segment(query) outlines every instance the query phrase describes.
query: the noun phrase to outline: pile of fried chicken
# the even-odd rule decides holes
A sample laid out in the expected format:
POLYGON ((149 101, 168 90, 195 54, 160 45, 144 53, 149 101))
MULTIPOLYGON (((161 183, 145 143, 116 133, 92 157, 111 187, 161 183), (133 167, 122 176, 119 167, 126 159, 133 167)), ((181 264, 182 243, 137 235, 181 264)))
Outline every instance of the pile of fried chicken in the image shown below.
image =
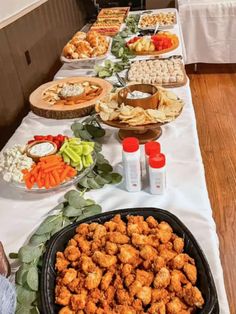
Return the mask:
POLYGON ((76 228, 76 234, 69 242, 64 252, 57 252, 55 267, 57 271, 55 294, 55 302, 63 306, 58 313, 63 314, 139 314, 143 313, 158 314, 185 314, 194 313, 197 308, 202 308, 204 300, 200 291, 195 285, 197 280, 197 270, 194 259, 184 252, 184 240, 176 235, 169 224, 163 221, 159 223, 151 215, 145 220, 143 216, 127 216, 127 224, 122 220, 119 214, 112 219, 102 224, 97 223, 81 224, 76 228))

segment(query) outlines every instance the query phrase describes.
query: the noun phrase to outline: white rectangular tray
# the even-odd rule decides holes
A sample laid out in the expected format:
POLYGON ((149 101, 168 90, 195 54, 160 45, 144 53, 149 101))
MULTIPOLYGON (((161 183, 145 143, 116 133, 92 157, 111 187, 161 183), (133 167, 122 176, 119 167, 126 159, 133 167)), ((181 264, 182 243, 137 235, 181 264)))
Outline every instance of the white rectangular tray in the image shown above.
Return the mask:
POLYGON ((63 53, 61 53, 61 55, 60 59, 63 63, 67 63, 72 65, 76 65, 76 64, 80 65, 83 64, 83 65, 96 63, 98 61, 105 60, 103 59, 107 58, 111 51, 112 42, 112 38, 107 36, 107 41, 109 41, 109 45, 107 51, 104 55, 96 57, 90 58, 73 59, 69 59, 63 56, 63 53))
MULTIPOLYGON (((173 11, 166 9, 162 9, 164 10, 158 10, 158 11, 156 10, 151 13, 146 13, 144 12, 140 17, 139 21, 138 28, 142 30, 155 30, 155 26, 143 27, 141 25, 141 21, 143 16, 153 15, 157 15, 158 13, 173 12, 173 11)), ((174 11, 175 17, 175 23, 174 23, 171 25, 159 25, 159 29, 163 30, 168 29, 170 29, 174 27, 177 23, 177 17, 175 12, 174 11)))

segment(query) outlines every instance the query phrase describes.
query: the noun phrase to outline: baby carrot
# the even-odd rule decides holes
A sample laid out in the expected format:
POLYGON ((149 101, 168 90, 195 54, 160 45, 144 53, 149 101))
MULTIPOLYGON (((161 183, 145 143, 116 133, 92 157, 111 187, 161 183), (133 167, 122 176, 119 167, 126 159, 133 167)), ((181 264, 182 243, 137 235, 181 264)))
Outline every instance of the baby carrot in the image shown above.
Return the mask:
POLYGON ((48 156, 42 157, 41 156, 40 161, 45 161, 58 160, 62 160, 62 157, 58 155, 50 155, 48 156))
POLYGON ((63 168, 63 167, 64 166, 59 164, 55 166, 51 166, 47 168, 43 169, 45 173, 49 173, 53 171, 53 170, 57 170, 56 171, 63 168))
POLYGON ((69 166, 65 168, 60 177, 61 182, 63 182, 66 178, 69 172, 71 167, 69 167, 69 166))
POLYGON ((57 186, 58 185, 60 184, 60 179, 59 175, 57 171, 53 170, 52 173, 53 176, 57 186))
POLYGON ((49 189, 50 188, 49 175, 50 174, 46 174, 45 177, 45 185, 44 185, 46 189, 49 189))
POLYGON ((51 186, 53 187, 57 185, 55 180, 52 174, 50 172, 49 174, 49 181, 51 186))

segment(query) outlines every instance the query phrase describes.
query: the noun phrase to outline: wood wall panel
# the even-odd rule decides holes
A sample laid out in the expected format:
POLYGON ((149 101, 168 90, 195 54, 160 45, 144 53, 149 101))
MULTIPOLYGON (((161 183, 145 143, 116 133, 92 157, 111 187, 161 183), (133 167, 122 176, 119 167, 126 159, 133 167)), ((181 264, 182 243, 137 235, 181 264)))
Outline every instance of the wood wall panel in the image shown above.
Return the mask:
POLYGON ((1 71, 0 82, 0 126, 5 131, 1 137, 0 144, 1 148, 29 109, 28 98, 30 93, 41 84, 52 79, 55 73, 61 65, 59 58, 63 47, 73 34, 83 26, 86 20, 86 16, 83 4, 83 0, 50 0, 45 3, 6 27, 0 30, 0 67, 1 71), (26 53, 29 58, 27 63, 26 53))
POLYGON ((24 99, 21 86, 19 80, 18 75, 13 64, 11 54, 6 36, 4 32, 0 32, 0 96, 0 147, 2 147, 7 139, 11 134, 14 129, 12 126, 16 126, 16 121, 21 120, 25 113, 24 106, 24 99))

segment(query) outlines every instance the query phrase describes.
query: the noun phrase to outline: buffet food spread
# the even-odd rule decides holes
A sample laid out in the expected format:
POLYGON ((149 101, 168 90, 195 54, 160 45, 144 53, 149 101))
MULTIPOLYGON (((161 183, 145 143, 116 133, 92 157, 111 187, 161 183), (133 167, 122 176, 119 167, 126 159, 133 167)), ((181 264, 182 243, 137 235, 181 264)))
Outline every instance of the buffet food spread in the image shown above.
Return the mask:
MULTIPOLYGON (((21 265, 16 274, 17 294, 17 309, 19 313, 33 312, 69 314, 82 313, 115 314, 164 313, 170 314, 209 313, 229 313, 219 256, 218 241, 207 192, 189 85, 184 67, 184 46, 176 10, 166 9, 161 11, 129 13, 129 8, 103 8, 88 33, 78 31, 65 46, 62 53, 64 65, 55 77, 55 81, 43 84, 30 95, 31 111, 0 154, 0 199, 9 212, 3 212, 2 220, 3 240, 7 253, 18 251, 17 257, 21 265), (167 189, 164 195, 153 195, 143 186, 140 192, 129 193, 120 182, 121 146, 118 139, 127 137, 142 138, 142 143, 158 140, 167 156, 167 189), (89 71, 79 63, 72 69, 64 60, 91 61, 89 71), (152 210, 153 214, 145 217, 145 208, 141 209, 139 214, 129 214, 140 207, 156 206, 152 210), (172 211, 172 223, 156 217, 172 211), (109 211, 115 209, 131 207, 121 216, 109 211), (106 221, 102 220, 102 214, 96 217, 102 210, 108 213, 106 221), (69 185, 75 185, 73 190, 62 192, 69 185), (161 25, 161 30, 154 34, 157 24, 161 25), (9 217, 14 217, 9 228, 9 217), (40 191, 48 192, 44 198, 40 191), (77 117, 88 116, 77 121, 77 117), (88 217, 93 220, 86 224, 88 217), (178 227, 181 222, 183 230, 178 227), (83 196, 88 193, 89 199, 83 196), (29 234, 33 235, 26 241, 29 234)), ((144 176, 149 172, 141 165, 144 176)))

